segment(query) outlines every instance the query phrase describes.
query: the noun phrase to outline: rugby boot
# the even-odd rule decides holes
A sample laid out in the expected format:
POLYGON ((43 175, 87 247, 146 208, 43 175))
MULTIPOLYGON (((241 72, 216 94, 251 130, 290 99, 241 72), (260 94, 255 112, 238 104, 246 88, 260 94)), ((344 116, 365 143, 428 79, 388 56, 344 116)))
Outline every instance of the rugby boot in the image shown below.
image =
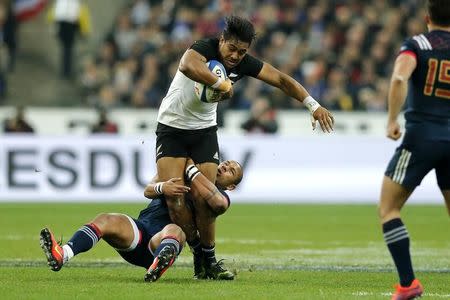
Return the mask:
POLYGON ((418 279, 414 279, 410 286, 406 287, 403 287, 399 284, 395 285, 396 290, 394 294, 392 296, 391 300, 403 300, 419 298, 422 295, 423 291, 423 287, 419 281, 418 279))
POLYGON ((61 242, 57 242, 54 237, 54 236, 48 228, 43 228, 40 233, 40 245, 44 252, 47 258, 48 264, 52 271, 58 271, 62 268, 63 264, 64 256, 64 251, 61 246, 61 242))
POLYGON ((204 266, 203 265, 203 257, 201 253, 199 254, 194 254, 193 257, 194 270, 194 274, 193 278, 196 279, 206 279, 205 270, 204 266))
POLYGON ((145 282, 153 282, 159 279, 162 275, 174 262, 176 258, 176 251, 174 247, 167 245, 160 252, 154 260, 152 264, 149 268, 144 278, 145 282))
POLYGON ((211 264, 205 264, 205 277, 210 279, 219 280, 233 280, 234 278, 234 274, 230 271, 224 268, 223 263, 223 259, 211 264))

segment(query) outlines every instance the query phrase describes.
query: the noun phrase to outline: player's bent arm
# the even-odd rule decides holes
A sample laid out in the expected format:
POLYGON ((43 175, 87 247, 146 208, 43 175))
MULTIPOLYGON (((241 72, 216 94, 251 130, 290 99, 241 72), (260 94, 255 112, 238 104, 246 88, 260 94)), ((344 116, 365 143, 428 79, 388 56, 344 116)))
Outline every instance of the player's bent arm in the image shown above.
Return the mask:
POLYGON ((408 54, 400 54, 397 58, 395 62, 394 68, 391 79, 389 92, 388 97, 388 121, 396 121, 398 116, 405 101, 407 93, 408 81, 411 76, 417 65, 416 58, 408 54))
POLYGON ((220 192, 216 186, 193 165, 189 165, 186 169, 186 172, 190 182, 191 190, 191 195, 194 201, 205 201, 215 215, 221 215, 227 210, 229 206, 229 202, 227 198, 220 192))
POLYGON ((210 71, 206 65, 207 61, 205 57, 196 51, 192 49, 188 49, 183 55, 180 61, 179 70, 185 75, 192 80, 212 87, 219 90, 223 92, 229 92, 232 86, 230 80, 224 80, 218 77, 210 71))

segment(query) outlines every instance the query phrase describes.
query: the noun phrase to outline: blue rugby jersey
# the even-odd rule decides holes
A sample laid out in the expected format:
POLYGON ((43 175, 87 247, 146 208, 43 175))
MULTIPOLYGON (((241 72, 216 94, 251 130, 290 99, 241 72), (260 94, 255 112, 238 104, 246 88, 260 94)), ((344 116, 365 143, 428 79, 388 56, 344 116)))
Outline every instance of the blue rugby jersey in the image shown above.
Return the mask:
POLYGON ((439 30, 434 30, 428 33, 418 35, 406 40, 401 47, 400 53, 408 54, 414 56, 417 62, 417 66, 412 75, 409 84, 405 114, 406 124, 406 132, 405 139, 410 139, 445 140, 450 141, 450 32, 439 30))

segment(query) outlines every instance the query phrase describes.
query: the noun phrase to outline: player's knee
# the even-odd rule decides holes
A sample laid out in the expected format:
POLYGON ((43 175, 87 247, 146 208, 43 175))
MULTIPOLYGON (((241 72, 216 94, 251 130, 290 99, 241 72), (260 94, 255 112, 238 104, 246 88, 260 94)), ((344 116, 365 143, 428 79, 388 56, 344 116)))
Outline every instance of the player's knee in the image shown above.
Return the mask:
POLYGON ((388 207, 384 206, 380 206, 382 205, 378 206, 378 213, 379 219, 383 220, 390 212, 391 211, 388 207))
POLYGON ((101 213, 91 222, 94 224, 98 227, 103 234, 107 235, 111 233, 112 233, 113 229, 118 227, 114 225, 117 223, 117 214, 107 213, 101 213))
POLYGON ((181 227, 175 224, 169 224, 165 226, 163 230, 163 236, 171 236, 176 238, 179 242, 183 244, 185 242, 186 238, 185 234, 181 228, 181 227))

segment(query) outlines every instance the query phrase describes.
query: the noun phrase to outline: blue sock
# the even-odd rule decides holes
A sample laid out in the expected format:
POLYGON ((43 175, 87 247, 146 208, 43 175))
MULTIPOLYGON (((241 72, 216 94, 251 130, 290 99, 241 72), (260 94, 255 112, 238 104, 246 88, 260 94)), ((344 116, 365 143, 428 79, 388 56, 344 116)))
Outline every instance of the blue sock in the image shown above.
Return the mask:
POLYGON ((67 243, 67 244, 72 250, 74 255, 84 252, 88 251, 90 249, 100 240, 102 235, 100 231, 96 225, 92 223, 83 226, 77 231, 67 243))
POLYGON ((154 253, 154 257, 157 257, 158 255, 164 247, 169 246, 174 248, 176 255, 177 255, 181 252, 182 248, 178 240, 173 237, 169 236, 167 236, 162 239, 161 243, 157 248, 154 253))
POLYGON ((387 222, 383 224, 383 228, 384 238, 395 264, 399 275, 400 281, 401 286, 405 287, 410 286, 415 277, 413 270, 412 265, 409 246, 410 246, 410 241, 408 233, 405 227, 400 218, 396 218, 387 222))

